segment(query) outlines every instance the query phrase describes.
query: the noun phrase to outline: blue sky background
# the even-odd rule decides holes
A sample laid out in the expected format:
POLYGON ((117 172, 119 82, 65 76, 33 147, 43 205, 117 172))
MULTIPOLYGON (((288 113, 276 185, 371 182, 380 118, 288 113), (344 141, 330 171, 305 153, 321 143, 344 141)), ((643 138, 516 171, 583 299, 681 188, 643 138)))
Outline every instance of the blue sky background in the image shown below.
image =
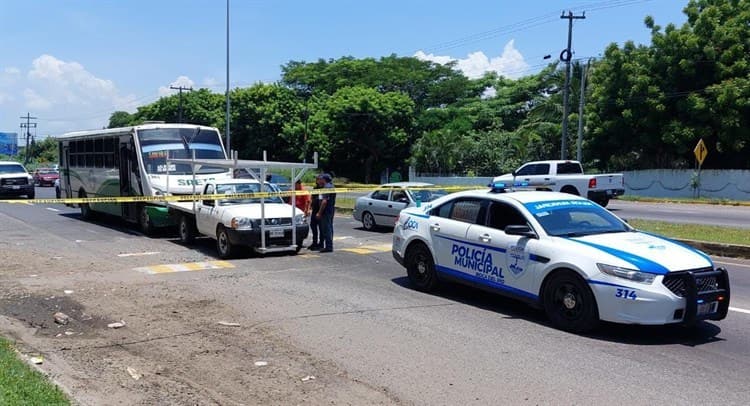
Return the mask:
MULTIPOLYGON (((319 0, 230 0, 230 84, 232 88, 279 80, 282 65, 292 60, 313 61, 350 55, 359 58, 391 55, 416 56, 442 62, 455 59, 466 76, 475 77, 490 69, 513 78, 537 72, 548 63, 541 58, 550 53, 555 59, 567 42, 567 20, 559 19, 562 11, 572 10, 577 16, 585 11, 586 19, 574 21, 573 40, 574 58, 598 57, 611 42, 650 44, 650 32, 643 24, 644 17, 651 14, 658 25, 683 24, 685 0, 598 0, 579 1, 531 0, 519 1, 497 0, 389 0, 367 1, 319 0)), ((0 0, 0 17, 3 21, 0 45, 0 132, 21 132, 19 119, 29 111, 38 123, 36 134, 41 137, 70 131, 105 127, 112 112, 119 110, 134 112, 137 106, 147 104, 171 93, 170 85, 206 87, 223 94, 226 84, 226 0, 0 0)))

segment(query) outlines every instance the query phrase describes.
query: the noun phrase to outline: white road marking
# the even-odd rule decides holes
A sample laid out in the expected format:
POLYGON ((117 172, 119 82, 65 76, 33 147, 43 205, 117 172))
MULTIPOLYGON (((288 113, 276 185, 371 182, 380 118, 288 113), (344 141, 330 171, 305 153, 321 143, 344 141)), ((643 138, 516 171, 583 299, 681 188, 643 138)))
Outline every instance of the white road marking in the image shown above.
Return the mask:
POLYGON ((352 236, 341 236, 337 237, 333 237, 333 241, 338 241, 347 239, 351 239, 355 237, 352 236))
POLYGON ((750 264, 743 264, 730 262, 718 261, 713 261, 720 264, 735 266, 740 267, 750 268, 750 264))
POLYGON ((59 212, 60 210, 53 208, 48 207, 48 208, 45 209, 56 212, 59 212))
POLYGON ((739 308, 731 307, 731 305, 728 309, 731 311, 733 311, 741 313, 750 314, 750 310, 743 309, 739 308))
POLYGON ((160 254, 160 252, 140 252, 138 253, 126 253, 116 255, 119 257, 141 256, 143 256, 160 254))

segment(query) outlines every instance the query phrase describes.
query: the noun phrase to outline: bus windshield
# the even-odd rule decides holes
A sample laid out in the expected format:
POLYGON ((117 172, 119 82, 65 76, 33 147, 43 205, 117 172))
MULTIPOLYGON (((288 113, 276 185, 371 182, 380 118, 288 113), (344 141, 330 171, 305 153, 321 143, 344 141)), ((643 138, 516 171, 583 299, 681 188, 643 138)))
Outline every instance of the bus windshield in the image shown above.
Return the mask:
MULTIPOLYGON (((166 174, 168 170, 171 175, 187 175, 192 174, 191 166, 187 164, 171 164, 167 167, 167 159, 191 159, 195 150, 195 159, 226 159, 222 146, 220 137, 217 131, 203 128, 197 127, 193 128, 164 128, 139 130, 138 135, 145 169, 148 174, 166 174)), ((219 167, 203 166, 195 173, 200 174, 211 174, 225 172, 229 169, 219 167)))

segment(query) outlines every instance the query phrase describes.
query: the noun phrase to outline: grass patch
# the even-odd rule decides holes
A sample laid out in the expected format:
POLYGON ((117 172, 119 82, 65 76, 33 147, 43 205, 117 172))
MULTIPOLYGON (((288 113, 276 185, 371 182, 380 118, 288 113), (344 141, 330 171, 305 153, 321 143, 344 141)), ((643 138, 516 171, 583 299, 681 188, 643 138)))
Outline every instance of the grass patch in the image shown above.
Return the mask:
POLYGON ((664 203, 695 204, 727 205, 736 206, 750 206, 750 202, 746 201, 739 201, 727 199, 707 198, 667 198, 651 197, 627 195, 617 197, 618 200, 641 202, 664 203))
POLYGON ((40 373, 19 359, 10 341, 0 338, 0 404, 5 405, 71 405, 61 390, 51 383, 40 373))
POLYGON ((667 237, 731 244, 750 245, 750 232, 746 229, 714 226, 693 224, 680 224, 658 221, 650 221, 646 220, 632 219, 629 224, 640 230, 656 233, 667 237))

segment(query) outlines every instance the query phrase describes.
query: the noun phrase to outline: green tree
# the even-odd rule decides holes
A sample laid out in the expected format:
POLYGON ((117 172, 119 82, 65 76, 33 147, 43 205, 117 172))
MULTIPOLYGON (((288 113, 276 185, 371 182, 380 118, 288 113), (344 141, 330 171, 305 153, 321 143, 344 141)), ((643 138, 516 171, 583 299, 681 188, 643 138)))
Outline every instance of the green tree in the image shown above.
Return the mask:
POLYGON ((108 128, 115 128, 124 127, 132 125, 133 118, 131 114, 127 112, 123 111, 116 111, 110 116, 108 128))
MULTIPOLYGON (((356 86, 339 89, 327 100, 324 109, 316 116, 316 134, 326 134, 328 145, 321 149, 330 151, 326 157, 328 166, 340 175, 371 182, 376 174, 388 166, 393 167, 405 163, 408 157, 408 135, 412 128, 413 122, 414 103, 408 96, 399 92, 389 92, 383 93, 371 88, 356 86)), ((312 140, 316 143, 326 143, 320 136, 312 140)))

